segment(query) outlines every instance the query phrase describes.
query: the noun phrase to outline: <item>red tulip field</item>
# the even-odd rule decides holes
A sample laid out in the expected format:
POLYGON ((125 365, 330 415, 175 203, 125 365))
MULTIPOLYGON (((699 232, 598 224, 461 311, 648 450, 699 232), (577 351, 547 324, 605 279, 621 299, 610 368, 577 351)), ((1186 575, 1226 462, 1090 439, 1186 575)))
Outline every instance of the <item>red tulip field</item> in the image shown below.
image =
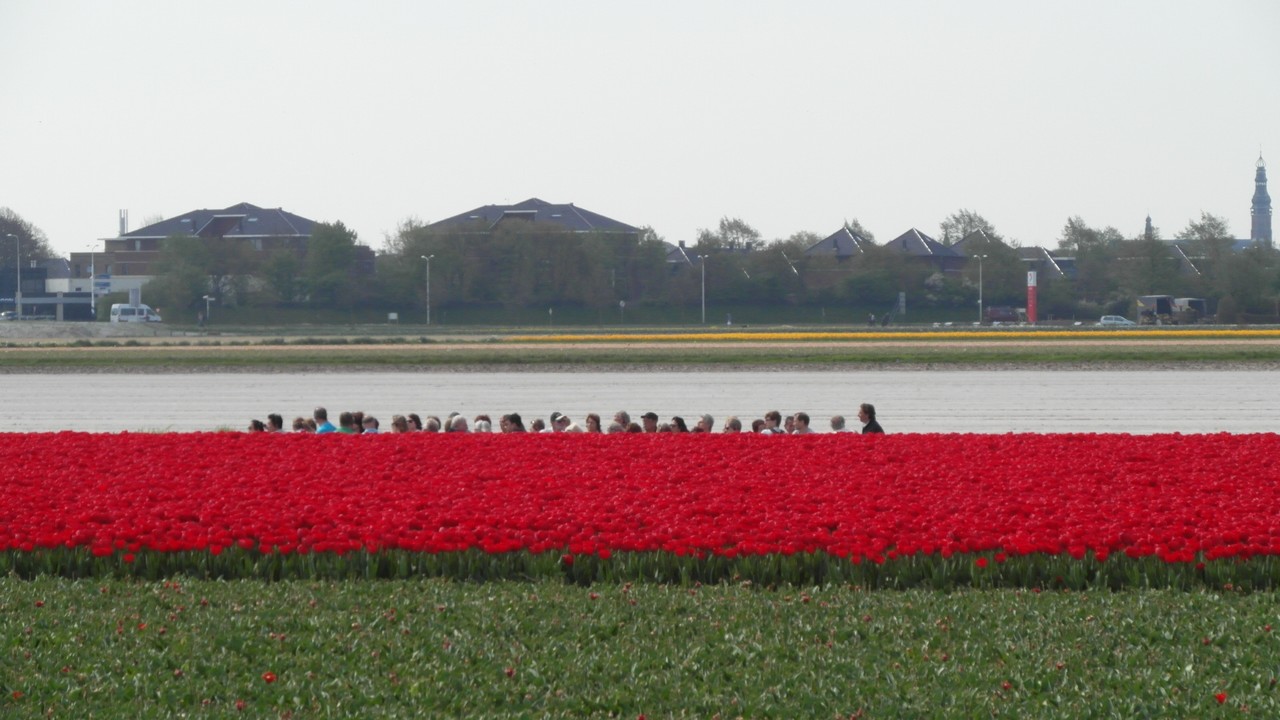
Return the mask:
POLYGON ((1280 435, 829 435, 772 437, 747 435, 424 434, 340 436, 221 433, 120 435, 59 433, 0 435, 6 492, 0 497, 0 564, 20 574, 303 578, 438 575, 479 579, 563 575, 579 580, 678 580, 812 583, 846 581, 878 587, 1168 585, 1233 583, 1270 588, 1280 577, 1280 435))
POLYGON ((7 717, 228 716, 289 718, 371 716, 510 717, 1268 717, 1280 712, 1275 592, 1280 574, 1280 435, 753 435, 419 434, 360 436, 248 433, 92 434, 0 434, 0 715, 7 717))

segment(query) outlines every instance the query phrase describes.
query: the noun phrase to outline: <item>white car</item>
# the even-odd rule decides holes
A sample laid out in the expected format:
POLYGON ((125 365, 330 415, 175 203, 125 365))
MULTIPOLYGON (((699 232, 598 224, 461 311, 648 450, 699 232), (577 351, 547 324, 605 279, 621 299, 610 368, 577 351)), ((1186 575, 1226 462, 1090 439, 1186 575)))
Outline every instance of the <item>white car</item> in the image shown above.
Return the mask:
POLYGON ((1103 315, 1097 325, 1098 326, 1108 326, 1112 327, 1123 326, 1135 326, 1136 323, 1122 316, 1116 315, 1103 315))
POLYGON ((16 311, 4 311, 0 313, 0 321, 12 321, 17 320, 17 315, 16 311))

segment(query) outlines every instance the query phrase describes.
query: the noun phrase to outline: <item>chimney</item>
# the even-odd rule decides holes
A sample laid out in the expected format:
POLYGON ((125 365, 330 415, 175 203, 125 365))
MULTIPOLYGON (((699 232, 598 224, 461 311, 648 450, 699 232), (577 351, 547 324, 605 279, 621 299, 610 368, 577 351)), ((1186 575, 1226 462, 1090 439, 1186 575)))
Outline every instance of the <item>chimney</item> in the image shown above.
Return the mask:
POLYGON ((119 235, 122 236, 128 232, 128 209, 121 209, 119 212, 119 235))

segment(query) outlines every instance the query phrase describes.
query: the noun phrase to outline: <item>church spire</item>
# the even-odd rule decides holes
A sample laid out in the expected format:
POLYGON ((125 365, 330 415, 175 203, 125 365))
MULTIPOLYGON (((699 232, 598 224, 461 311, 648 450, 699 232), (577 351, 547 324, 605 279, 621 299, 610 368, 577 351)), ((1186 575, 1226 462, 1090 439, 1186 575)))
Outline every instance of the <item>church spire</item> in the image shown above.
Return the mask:
POLYGON ((1272 214, 1271 199, 1268 193, 1265 161, 1260 153, 1259 157, 1256 163, 1255 190, 1252 200, 1252 207, 1251 211, 1252 221, 1251 239, 1268 247, 1272 246, 1272 214))

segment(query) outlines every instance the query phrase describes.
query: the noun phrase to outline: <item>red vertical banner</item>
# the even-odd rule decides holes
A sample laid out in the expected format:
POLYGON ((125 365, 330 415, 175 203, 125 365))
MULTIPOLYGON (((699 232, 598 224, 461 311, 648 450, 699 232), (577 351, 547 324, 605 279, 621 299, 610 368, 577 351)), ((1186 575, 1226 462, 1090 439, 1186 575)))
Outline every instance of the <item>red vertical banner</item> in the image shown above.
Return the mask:
POLYGON ((1028 271, 1027 276, 1027 319, 1032 324, 1037 323, 1037 278, 1036 271, 1028 271))

